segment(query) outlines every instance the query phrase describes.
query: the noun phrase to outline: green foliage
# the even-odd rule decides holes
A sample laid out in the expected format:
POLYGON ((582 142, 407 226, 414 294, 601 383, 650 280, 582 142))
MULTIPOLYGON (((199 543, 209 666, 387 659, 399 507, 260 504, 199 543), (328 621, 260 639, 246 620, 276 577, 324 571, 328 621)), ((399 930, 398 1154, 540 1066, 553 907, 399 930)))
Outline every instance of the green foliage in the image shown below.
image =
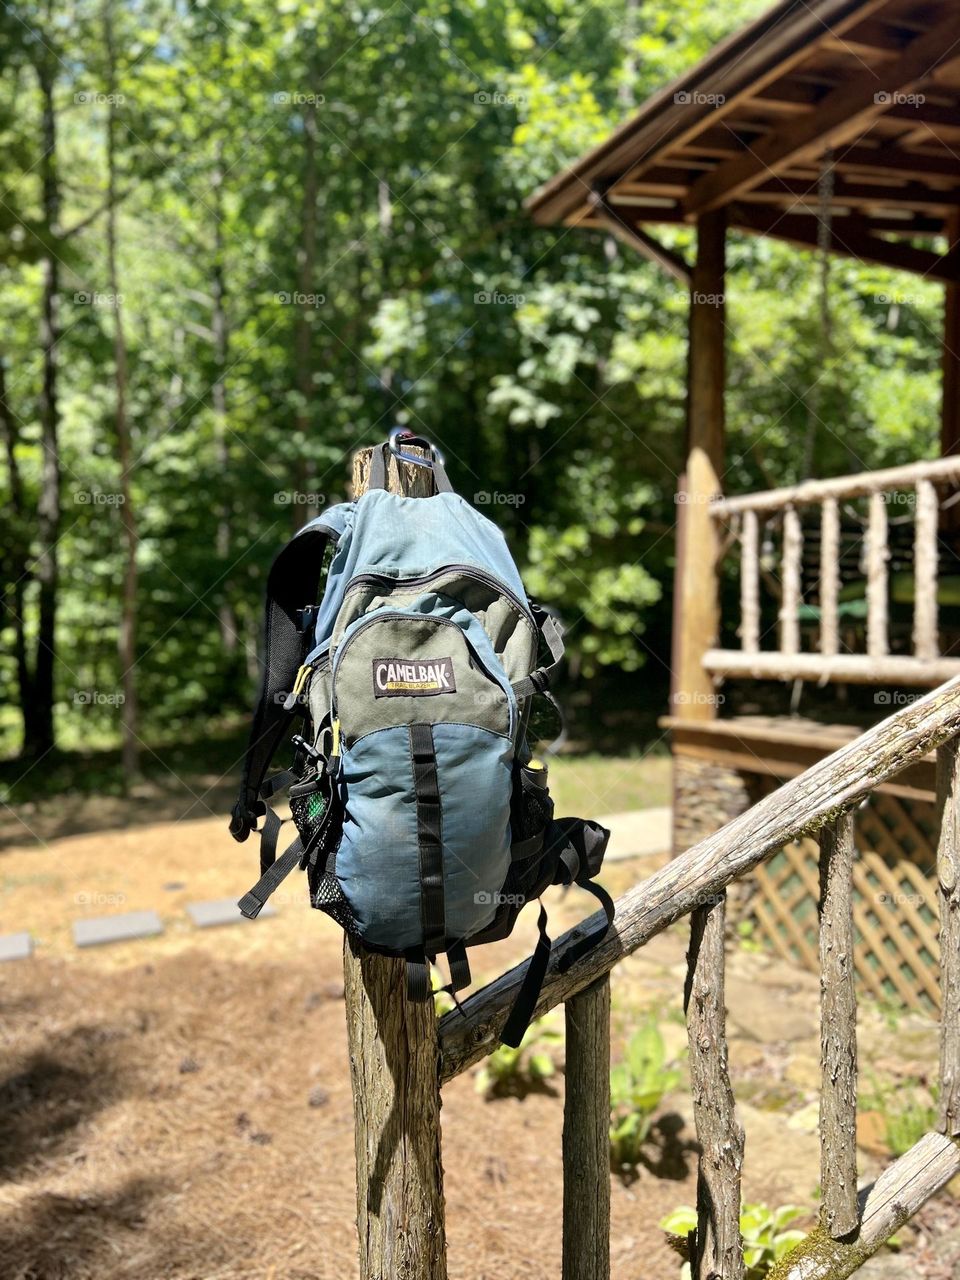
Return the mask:
MULTIPOLYGON (((773 1210, 762 1204, 745 1202, 740 1213, 740 1228, 743 1239, 745 1271, 745 1280, 763 1280, 775 1263, 792 1250, 806 1236, 803 1231, 791 1229, 789 1224, 804 1216, 807 1211, 796 1206, 785 1205, 773 1210)), ((693 1207, 681 1206, 659 1222, 679 1252, 686 1258, 689 1234, 697 1228, 697 1213, 693 1207)), ((690 1263, 686 1260, 681 1267, 681 1280, 690 1280, 690 1263)))
POLYGON ((927 1133, 936 1129, 939 1115, 937 1103, 939 1092, 936 1084, 925 1087, 916 1079, 885 1081, 871 1074, 869 1088, 860 1092, 860 1105, 863 1110, 880 1112, 883 1116, 885 1144, 892 1154, 898 1157, 904 1155, 927 1133))
POLYGON ((475 1078, 476 1091, 490 1098, 512 1096, 521 1097, 532 1090, 542 1086, 555 1074, 557 1069, 552 1050, 564 1041, 563 1033, 550 1025, 545 1017, 531 1023, 517 1048, 501 1045, 488 1056, 475 1078))
POLYGON ((624 1059, 611 1068, 611 1117, 610 1130, 611 1166, 623 1175, 633 1173, 640 1162, 644 1146, 650 1135, 654 1115, 666 1095, 680 1083, 680 1072, 667 1064, 665 1043, 656 1021, 651 1018, 634 1033, 627 1046, 624 1059))
MULTIPOLYGON (((0 742, 10 752, 20 739, 14 621, 22 609, 28 642, 37 632, 36 515, 44 457, 40 436, 43 371, 38 336, 46 255, 60 265, 58 397, 62 480, 56 717, 63 744, 117 741, 118 637, 123 561, 112 339, 121 317, 129 351, 127 401, 133 451, 132 494, 140 534, 137 615, 141 737, 247 709, 258 669, 255 653, 265 569, 300 517, 346 496, 348 451, 399 423, 427 432, 441 443, 460 491, 500 495, 482 508, 503 526, 535 592, 565 615, 573 673, 613 673, 635 692, 643 678, 666 693, 665 642, 685 413, 686 294, 602 231, 534 227, 522 205, 535 186, 612 129, 639 102, 765 5, 765 0, 616 3, 592 8, 571 0, 426 3, 373 10, 332 0, 227 0, 215 6, 158 0, 111 8, 118 62, 112 87, 102 37, 103 0, 11 0, 0 18, 0 313, 9 428, 0 455, 0 704, 0 742), (107 90, 116 89, 120 303, 109 298, 105 227, 107 90), (61 209, 55 225, 44 225, 42 84, 50 82, 55 107, 61 209)), ((782 245, 733 235, 728 259, 730 491, 799 479, 812 414, 818 474, 913 460, 937 450, 939 286, 838 259, 831 267, 832 347, 823 345, 816 257, 782 245)), ((664 229, 664 241, 689 254, 692 231, 664 229)))

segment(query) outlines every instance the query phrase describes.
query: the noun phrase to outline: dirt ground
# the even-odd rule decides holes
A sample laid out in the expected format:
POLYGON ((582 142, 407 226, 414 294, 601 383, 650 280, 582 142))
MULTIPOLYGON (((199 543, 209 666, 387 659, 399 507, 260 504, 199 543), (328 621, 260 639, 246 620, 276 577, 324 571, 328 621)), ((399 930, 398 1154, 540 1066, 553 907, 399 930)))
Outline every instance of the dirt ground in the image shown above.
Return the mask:
MULTIPOLYGON (((307 905, 300 885, 281 893, 273 919, 198 932, 183 913, 186 901, 240 894, 254 878, 255 848, 231 843, 220 819, 206 818, 54 840, 45 847, 16 848, 0 857, 0 933, 28 927, 38 941, 34 958, 3 965, 0 990, 0 1280, 347 1280, 356 1266, 352 1120, 342 1001, 341 934, 307 905), (140 909, 156 908, 167 926, 163 937, 80 952, 71 944, 70 922, 77 917, 140 909)), ((523 1099, 484 1100, 468 1075, 443 1091, 443 1135, 451 1280, 547 1280, 560 1274, 562 1079, 523 1099)), ((810 1075, 816 1060, 816 980, 762 956, 734 954, 730 974, 731 1061, 747 1134, 746 1199, 814 1206, 818 1171, 810 1075)), ((681 1089, 662 1108, 649 1165, 630 1186, 614 1179, 612 1195, 612 1272, 615 1280, 676 1280, 679 1265, 656 1224, 665 1213, 694 1199, 695 1153, 688 1093, 681 1089)), ((675 928, 617 967, 613 978, 615 1055, 641 1009, 656 1009, 671 1056, 682 1059, 685 1039, 680 1014, 685 933, 675 928)), ((530 918, 512 940, 477 954, 474 973, 482 982, 530 952, 536 934, 530 918)), ((902 1274, 948 1278, 954 1259, 921 1271, 917 1259, 924 1240, 910 1236, 902 1274)), ((591 900, 571 895, 550 905, 554 929, 591 910, 591 900)), ((864 1052, 873 1062, 892 1052, 879 1015, 865 1027, 864 1052)), ((937 1029, 909 1023, 909 1054, 926 1059, 937 1029)), ((645 870, 626 862, 611 868, 607 886, 618 892, 645 870)), ((937 1232, 957 1229, 948 1201, 943 1201, 937 1232)), ((879 1159, 864 1153, 864 1170, 880 1168, 879 1159)))

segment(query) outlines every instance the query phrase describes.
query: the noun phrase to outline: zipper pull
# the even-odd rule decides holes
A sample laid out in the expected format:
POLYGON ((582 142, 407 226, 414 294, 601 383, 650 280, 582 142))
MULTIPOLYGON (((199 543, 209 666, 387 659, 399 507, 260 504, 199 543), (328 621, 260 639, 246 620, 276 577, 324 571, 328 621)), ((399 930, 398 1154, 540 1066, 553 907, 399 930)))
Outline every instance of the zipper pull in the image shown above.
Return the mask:
POLYGON ((285 711, 291 711, 295 708, 306 683, 313 669, 311 665, 306 664, 300 666, 295 680, 293 689, 289 692, 284 702, 283 707, 285 711))

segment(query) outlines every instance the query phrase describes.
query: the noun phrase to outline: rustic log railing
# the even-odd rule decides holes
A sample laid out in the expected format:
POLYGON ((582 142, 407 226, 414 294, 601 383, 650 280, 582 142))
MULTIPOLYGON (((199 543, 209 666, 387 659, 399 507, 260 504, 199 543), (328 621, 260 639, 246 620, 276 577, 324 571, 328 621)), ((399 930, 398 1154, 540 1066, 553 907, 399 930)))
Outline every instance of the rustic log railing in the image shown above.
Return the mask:
MULTIPOLYGON (((686 914, 692 917, 686 1003, 695 1119, 701 1151, 693 1280, 738 1280, 744 1274, 738 1221, 743 1147, 726 1056, 723 923, 726 886, 803 834, 821 833, 822 1197, 819 1226, 774 1271, 775 1280, 834 1280, 850 1275, 929 1198, 960 1171, 960 768, 956 739, 960 731, 960 677, 917 700, 786 784, 720 830, 679 856, 618 899, 615 923, 602 944, 562 974, 556 963, 567 947, 601 922, 596 915, 560 938, 536 1009, 539 1016, 564 1001, 567 1013, 566 1096, 564 1119, 563 1280, 609 1280, 609 1176, 607 1133, 609 1110, 609 972, 615 965, 686 914), (852 964, 852 811, 871 791, 935 749, 939 759, 942 1030, 940 1076, 940 1132, 928 1134, 884 1172, 872 1188, 858 1194, 856 1155, 856 1008, 852 964)), ((437 1080, 416 1086, 430 1093, 418 1115, 431 1135, 418 1145, 421 1152, 439 1151, 438 1088, 492 1052, 527 967, 525 963, 506 973, 438 1021, 437 1080)), ((445 1264, 431 1247, 443 1225, 432 1214, 429 1224, 401 1202, 392 1207, 415 1233, 430 1230, 428 1240, 405 1239, 406 1271, 389 1272, 368 1255, 363 1280, 398 1274, 417 1280, 445 1276, 445 1264)))
MULTIPOLYGON (((602 923, 599 913, 563 936, 555 948, 535 1013, 540 1016, 563 1001, 567 1028, 563 1150, 563 1280, 609 1280, 610 970, 662 930, 689 914, 691 935, 685 996, 695 1121, 701 1154, 697 1184, 698 1218, 692 1257, 693 1280, 743 1280, 743 1256, 739 1229, 740 1179, 744 1150, 727 1063, 724 999, 724 918, 726 886, 804 834, 820 833, 822 1103, 820 1116, 822 1187, 820 1225, 772 1272, 772 1280, 839 1280, 853 1272, 960 1169, 960 715, 960 678, 956 678, 861 735, 632 888, 617 901, 616 919, 602 943, 561 974, 557 962, 569 946, 602 923), (853 985, 852 810, 872 792, 935 749, 938 753, 941 1028, 939 1132, 929 1133, 858 1195, 856 1156, 856 998, 853 985)), ((358 1219, 361 1280, 447 1280, 440 1122, 440 1087, 493 1051, 528 965, 517 966, 437 1021, 430 1006, 409 1004, 400 961, 345 949, 346 994, 356 1130, 358 1219)), ((423 478, 391 469, 391 483, 408 491, 423 478)), ((360 456, 354 477, 362 489, 365 458, 360 456)))
POLYGON ((933 686, 960 673, 960 658, 940 654, 938 623, 940 491, 953 490, 960 481, 960 457, 954 457, 832 479, 811 481, 796 486, 715 500, 710 509, 716 524, 730 526, 740 551, 740 649, 708 649, 702 663, 711 676, 907 684, 933 686), (862 558, 866 608, 865 652, 842 651, 840 620, 841 511, 843 504, 866 498, 869 502, 862 558), (889 514, 893 500, 907 498, 913 503, 913 621, 910 653, 891 653, 888 614, 890 541, 889 514), (816 652, 801 652, 800 610, 802 602, 803 520, 811 508, 819 508, 820 563, 816 594, 819 610, 819 638, 816 652), (772 647, 764 648, 761 632, 761 589, 764 531, 779 525, 780 564, 769 576, 777 581, 779 600, 777 639, 772 647))

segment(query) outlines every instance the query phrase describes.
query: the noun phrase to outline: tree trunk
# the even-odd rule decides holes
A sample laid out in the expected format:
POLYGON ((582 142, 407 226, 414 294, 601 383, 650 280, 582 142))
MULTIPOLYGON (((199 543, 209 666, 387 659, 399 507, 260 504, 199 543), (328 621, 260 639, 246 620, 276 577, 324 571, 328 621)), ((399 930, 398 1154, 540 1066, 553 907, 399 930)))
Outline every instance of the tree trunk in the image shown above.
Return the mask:
MULTIPOLYGON (((40 337, 42 372, 39 406, 42 453, 39 496, 37 510, 38 553, 35 564, 35 577, 39 585, 38 623, 31 695, 24 709, 24 756, 40 757, 54 746, 53 704, 58 580, 58 543, 61 520, 61 473, 59 453, 58 359, 60 286, 57 252, 48 248, 42 260, 42 291, 40 337)), ((55 235, 59 225, 60 205, 57 147, 57 124, 53 93, 55 72, 41 51, 37 72, 41 94, 42 146, 43 154, 40 163, 43 217, 47 236, 55 235)))
POLYGON ((133 458, 127 408, 128 359, 117 260, 116 104, 117 84, 116 57, 111 6, 112 0, 105 0, 102 13, 104 39, 108 63, 107 169, 108 177, 107 206, 107 252, 110 289, 114 302, 115 425, 120 473, 121 519, 124 537, 124 565, 118 650, 122 684, 122 763, 125 782, 135 778, 139 771, 138 709, 136 676, 137 566, 138 534, 132 487, 133 458))
POLYGON ((18 432, 15 416, 8 403, 5 364, 0 357, 0 429, 2 433, 9 477, 10 503, 14 527, 13 545, 9 549, 10 581, 5 586, 4 608, 11 614, 11 623, 14 634, 14 651, 17 675, 19 703, 25 717, 27 707, 32 697, 32 680, 28 662, 24 620, 24 601, 26 584, 30 579, 29 558, 29 539, 22 483, 16 451, 18 432))
POLYGON ((317 132, 317 104, 313 102, 305 104, 302 114, 303 128, 303 161, 301 242, 298 254, 297 295, 294 299, 294 338, 298 400, 295 423, 296 458, 294 468, 294 494, 291 505, 295 529, 301 527, 312 513, 305 503, 310 481, 310 459, 307 444, 312 423, 312 404, 314 393, 314 371, 312 351, 312 307, 306 300, 315 293, 317 223, 317 205, 319 190, 319 177, 316 156, 317 132))
POLYGON ((226 379, 229 356, 229 328, 226 314, 225 243, 223 232, 224 207, 223 192, 224 177, 223 140, 218 137, 215 148, 215 164, 213 174, 214 254, 211 288, 212 303, 211 324, 215 372, 212 394, 215 449, 221 484, 215 544, 217 560, 222 575, 218 587, 221 598, 218 610, 222 649, 225 655, 233 656, 237 649, 237 627, 235 613, 229 597, 230 586, 228 562, 232 544, 230 523, 231 509, 228 471, 229 455, 227 440, 227 402, 226 379))

